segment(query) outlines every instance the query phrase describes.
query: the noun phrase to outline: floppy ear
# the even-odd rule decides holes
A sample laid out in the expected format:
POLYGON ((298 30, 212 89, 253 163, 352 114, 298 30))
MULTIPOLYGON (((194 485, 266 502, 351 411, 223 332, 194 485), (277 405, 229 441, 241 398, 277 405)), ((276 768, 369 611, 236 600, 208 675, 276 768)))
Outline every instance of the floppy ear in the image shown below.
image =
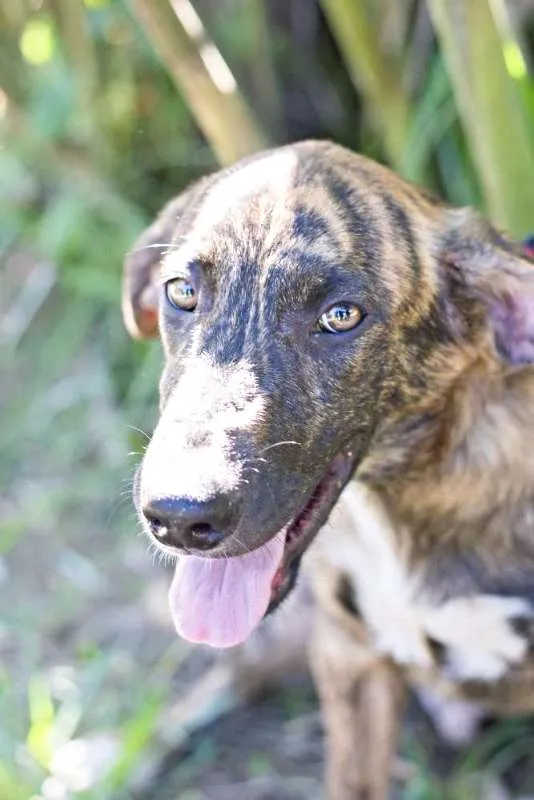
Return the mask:
POLYGON ((180 212, 181 197, 171 201, 160 213, 155 221, 143 232, 127 255, 123 266, 122 309, 124 322, 131 336, 135 338, 150 338, 158 335, 158 299, 155 278, 162 256, 171 244, 176 223, 180 212))
POLYGON ((143 232, 127 255, 123 266, 122 307, 123 318, 127 329, 133 338, 150 338, 158 335, 158 307, 157 274, 163 255, 172 247, 179 221, 184 222, 185 215, 194 213, 196 202, 202 197, 209 178, 204 178, 195 184, 166 205, 152 224, 143 232))
POLYGON ((503 359, 511 365, 534 364, 534 263, 527 256, 524 247, 508 239, 496 230, 482 217, 470 209, 449 209, 445 212, 447 217, 447 231, 440 247, 440 259, 449 268, 458 270, 470 296, 481 302, 498 351, 503 359))

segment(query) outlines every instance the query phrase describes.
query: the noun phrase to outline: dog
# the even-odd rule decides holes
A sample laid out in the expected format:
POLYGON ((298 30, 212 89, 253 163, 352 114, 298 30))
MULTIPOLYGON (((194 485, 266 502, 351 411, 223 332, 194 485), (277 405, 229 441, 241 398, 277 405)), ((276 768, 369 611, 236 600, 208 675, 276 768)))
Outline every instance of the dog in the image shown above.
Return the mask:
POLYGON ((186 639, 220 648, 239 646, 285 600, 304 571, 315 597, 309 650, 327 733, 327 793, 330 800, 385 800, 406 687, 413 686, 432 704, 448 702, 480 713, 515 713, 534 709, 534 427, 534 267, 522 248, 473 210, 451 207, 377 163, 326 141, 306 141, 267 151, 201 180, 169 203, 137 243, 125 262, 123 308, 126 326, 134 337, 161 336, 164 353, 160 417, 135 479, 134 502, 146 533, 161 551, 178 558, 169 598, 175 629, 186 639))

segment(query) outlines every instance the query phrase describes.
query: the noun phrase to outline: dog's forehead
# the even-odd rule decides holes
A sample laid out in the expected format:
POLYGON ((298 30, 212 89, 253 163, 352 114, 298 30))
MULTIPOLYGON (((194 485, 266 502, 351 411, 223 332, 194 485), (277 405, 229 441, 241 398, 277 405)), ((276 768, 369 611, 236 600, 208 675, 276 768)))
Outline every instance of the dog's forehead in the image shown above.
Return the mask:
POLYGON ((174 246, 163 261, 163 273, 170 275, 191 263, 201 263, 213 274, 239 281, 267 281, 270 273, 301 281, 305 273, 318 278, 343 271, 347 274, 354 272, 393 308, 405 306, 415 321, 429 309, 436 290, 436 280, 430 243, 433 208, 418 191, 382 167, 359 157, 343 160, 336 153, 318 146, 295 145, 275 150, 214 175, 200 200, 177 226, 174 246))
POLYGON ((171 261, 176 258, 181 262, 199 259, 216 265, 230 254, 248 254, 252 259, 260 257, 264 267, 290 248, 299 248, 329 261, 345 258, 354 246, 354 237, 350 235, 347 217, 341 213, 339 200, 331 190, 331 177, 322 162, 311 162, 300 150, 285 148, 268 154, 254 161, 240 165, 217 176, 203 198, 180 243, 179 250, 168 254, 171 261))
POLYGON ((255 197, 263 197, 271 202, 282 203, 295 184, 298 172, 299 160, 296 153, 288 149, 271 153, 257 160, 242 165, 226 173, 216 182, 208 194, 202 210, 202 216, 205 214, 214 219, 231 211, 237 205, 250 200, 255 197))
POLYGON ((244 164, 224 173, 214 181, 212 188, 208 191, 196 217, 192 232, 200 238, 208 236, 230 222, 234 229, 243 222, 260 226, 266 215, 272 215, 274 211, 282 212, 287 211, 294 193, 299 161, 296 154, 290 150, 282 150, 267 155, 257 160, 244 164))

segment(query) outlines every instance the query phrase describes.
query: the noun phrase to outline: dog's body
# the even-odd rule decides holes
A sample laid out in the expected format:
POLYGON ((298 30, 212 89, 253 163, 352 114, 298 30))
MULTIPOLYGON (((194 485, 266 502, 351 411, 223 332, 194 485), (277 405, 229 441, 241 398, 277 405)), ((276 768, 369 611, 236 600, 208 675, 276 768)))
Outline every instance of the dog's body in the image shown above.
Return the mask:
POLYGON ((199 183, 167 207, 127 261, 124 314, 133 335, 161 334, 167 359, 161 386, 162 415, 136 481, 136 504, 149 534, 166 550, 182 553, 170 599, 176 626, 188 638, 224 647, 242 642, 265 613, 281 602, 294 584, 302 555, 340 497, 334 522, 322 530, 304 560, 317 598, 311 658, 329 734, 329 789, 332 800, 386 797, 388 778, 384 763, 393 753, 404 682, 457 702, 474 701, 487 712, 514 712, 534 709, 534 626, 534 269, 521 251, 472 212, 448 208, 380 166, 329 143, 307 142, 267 153, 199 183))

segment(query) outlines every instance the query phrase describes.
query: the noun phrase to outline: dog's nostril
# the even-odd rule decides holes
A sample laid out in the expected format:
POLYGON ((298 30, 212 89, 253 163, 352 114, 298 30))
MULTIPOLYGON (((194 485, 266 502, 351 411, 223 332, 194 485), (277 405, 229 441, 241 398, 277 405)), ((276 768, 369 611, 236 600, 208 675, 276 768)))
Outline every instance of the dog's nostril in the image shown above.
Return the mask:
POLYGON ((157 518, 154 514, 149 511, 145 509, 143 513, 146 519, 149 524, 151 531, 159 538, 165 536, 167 532, 167 526, 162 520, 157 518))
POLYGON ((204 549, 209 549, 216 546, 224 538, 224 534, 220 531, 215 529, 208 523, 197 523, 191 526, 190 531, 192 537, 197 547, 204 549))

